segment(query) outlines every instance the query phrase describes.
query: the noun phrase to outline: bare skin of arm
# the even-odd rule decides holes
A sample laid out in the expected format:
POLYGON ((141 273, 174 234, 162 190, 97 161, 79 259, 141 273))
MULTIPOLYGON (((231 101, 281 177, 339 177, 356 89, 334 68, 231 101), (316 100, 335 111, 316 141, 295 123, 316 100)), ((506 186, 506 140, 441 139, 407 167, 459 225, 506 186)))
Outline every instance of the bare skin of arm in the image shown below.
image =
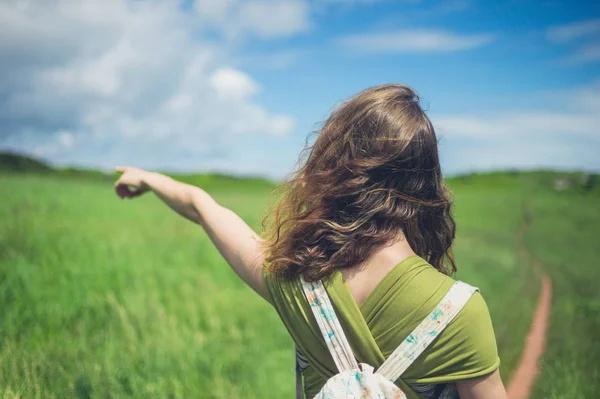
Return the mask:
POLYGON ((152 190, 160 199, 181 216, 202 226, 221 254, 240 278, 262 297, 268 300, 268 294, 262 278, 262 267, 266 254, 263 246, 264 240, 257 235, 236 213, 220 205, 205 191, 198 187, 177 181, 165 175, 158 173, 145 171, 134 167, 117 167, 115 171, 123 173, 115 183, 116 193, 123 199, 136 197, 152 190))
POLYGON ((508 398, 498 370, 497 370, 492 373, 481 377, 459 381, 457 381, 457 388, 461 399, 506 399, 508 398))

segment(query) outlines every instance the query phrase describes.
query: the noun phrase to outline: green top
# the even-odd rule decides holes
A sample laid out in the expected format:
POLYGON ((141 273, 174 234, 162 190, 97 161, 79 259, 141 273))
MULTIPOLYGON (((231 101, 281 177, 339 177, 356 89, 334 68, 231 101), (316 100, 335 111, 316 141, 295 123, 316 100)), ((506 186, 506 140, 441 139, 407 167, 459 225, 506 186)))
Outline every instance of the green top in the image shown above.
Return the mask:
MULTIPOLYGON (((339 270, 322 280, 357 360, 371 365, 377 369, 418 324, 430 313, 456 280, 439 272, 424 259, 416 255, 412 255, 399 262, 376 287, 360 307, 356 303, 339 270)), ((396 383, 407 395, 408 399, 420 398, 408 385, 441 383, 480 376, 493 372, 499 367, 500 361, 489 311, 482 296, 476 291, 455 318, 427 349, 419 356, 396 383)), ((299 277, 283 278, 265 271, 263 275, 269 294, 270 303, 274 306, 297 346, 306 357, 310 365, 303 373, 305 395, 310 398, 314 397, 330 377, 338 373, 306 299, 299 277)))

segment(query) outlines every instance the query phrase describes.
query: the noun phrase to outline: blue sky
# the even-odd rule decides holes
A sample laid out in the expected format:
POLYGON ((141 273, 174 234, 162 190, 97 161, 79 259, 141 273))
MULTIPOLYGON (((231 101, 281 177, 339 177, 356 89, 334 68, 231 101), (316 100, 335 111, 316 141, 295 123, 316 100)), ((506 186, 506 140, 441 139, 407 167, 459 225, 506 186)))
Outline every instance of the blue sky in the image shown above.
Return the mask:
POLYGON ((448 175, 475 170, 540 167, 600 171, 600 2, 538 1, 481 2, 464 0, 431 1, 421 0, 228 0, 144 1, 116 0, 109 2, 4 2, 0 4, 0 66, 7 77, 0 82, 0 149, 22 151, 59 164, 111 169, 116 165, 132 165, 154 170, 195 171, 217 170, 230 173, 281 178, 291 171, 311 131, 316 130, 337 103, 370 86, 388 82, 404 82, 417 90, 439 136, 443 171, 448 175))

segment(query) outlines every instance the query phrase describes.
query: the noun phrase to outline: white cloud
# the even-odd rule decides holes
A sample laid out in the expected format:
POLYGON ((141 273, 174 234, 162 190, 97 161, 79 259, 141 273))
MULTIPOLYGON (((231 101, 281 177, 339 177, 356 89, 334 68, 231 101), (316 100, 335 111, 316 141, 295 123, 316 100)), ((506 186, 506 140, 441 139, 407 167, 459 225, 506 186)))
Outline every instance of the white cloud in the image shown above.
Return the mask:
POLYGON ((588 45, 581 48, 576 51, 571 55, 567 57, 563 60, 563 63, 568 65, 575 64, 587 63, 589 62, 600 61, 600 44, 593 43, 593 44, 588 45))
POLYGON ((196 14, 200 19, 201 23, 215 30, 230 39, 236 39, 248 34, 263 38, 269 38, 293 35, 307 31, 311 27, 310 18, 310 8, 308 2, 304 0, 195 0, 194 7, 196 14))
MULTIPOLYGON (((386 2, 391 1, 389 0, 320 0, 324 3, 329 3, 333 5, 347 5, 368 4, 372 4, 386 2)), ((405 3, 418 3, 421 1, 419 0, 404 0, 405 3)))
POLYGON ((548 40, 555 44, 568 44, 569 47, 578 46, 575 50, 560 59, 559 63, 565 65, 574 65, 600 61, 600 45, 598 44, 600 40, 600 18, 597 18, 548 28, 546 32, 548 40))
POLYGON ((564 25, 560 25, 551 27, 547 30, 547 36, 549 40, 558 43, 563 43, 572 41, 584 37, 600 33, 600 18, 594 19, 576 22, 564 25))
POLYGON ((242 72, 228 67, 224 67, 216 70, 209 78, 210 85, 217 91, 217 94, 221 100, 243 100, 252 96, 258 92, 258 85, 249 76, 242 72))
POLYGON ((504 141, 500 143, 489 143, 477 145, 452 145, 442 142, 440 148, 442 163, 445 175, 451 175, 474 171, 522 169, 584 170, 600 172, 600 161, 596 155, 598 148, 587 147, 583 145, 575 145, 553 138, 545 140, 522 140, 504 141))
POLYGON ((519 112, 502 112, 490 114, 483 116, 439 116, 435 119, 439 128, 438 132, 454 137, 467 137, 472 139, 485 140, 516 138, 551 135, 567 135, 587 137, 600 139, 600 114, 590 113, 561 113, 545 111, 521 111, 519 112))
POLYGON ((308 12, 309 8, 307 4, 301 1, 292 0, 284 1, 253 0, 242 2, 239 12, 243 17, 242 22, 247 29, 255 31, 259 35, 263 37, 269 37, 285 35, 289 35, 305 31, 309 28, 308 12))
POLYGON ((600 80, 588 85, 568 90, 553 92, 544 96, 548 99, 553 99, 557 106, 557 110, 499 111, 476 115, 435 115, 433 121, 440 133, 447 134, 451 137, 467 137, 472 139, 491 140, 498 138, 507 138, 534 136, 567 135, 600 140, 600 80))
POLYGON ((195 10, 199 16, 205 19, 210 20, 217 22, 224 22, 228 16, 228 14, 233 7, 233 6, 237 4, 237 0, 195 0, 194 5, 195 10))
POLYGON ((484 46, 490 43, 494 40, 494 35, 488 34, 479 34, 471 35, 459 34, 438 30, 399 30, 399 31, 376 33, 358 34, 345 36, 337 39, 336 43, 341 46, 365 52, 378 53, 406 53, 429 52, 452 52, 472 49, 484 46))
MULTIPOLYGON (((241 151, 236 145, 241 136, 265 137, 286 135, 294 129, 295 121, 291 116, 273 114, 255 101, 260 85, 243 71, 229 67, 233 49, 225 39, 208 42, 198 32, 198 16, 184 11, 173 1, 142 2, 123 0, 104 2, 49 1, 0 2, 0 66, 5 78, 0 81, 0 147, 33 152, 53 159, 109 167, 114 163, 139 163, 140 167, 178 167, 183 163, 197 169, 206 167, 216 157, 241 151)), ((300 25, 281 27, 279 21, 268 28, 255 26, 260 22, 256 15, 240 14, 235 21, 245 21, 245 29, 262 36, 286 35, 300 29, 300 25)), ((298 10, 300 2, 284 0, 269 2, 278 15, 286 16, 284 9, 298 10)), ((226 15, 228 5, 220 0, 212 3, 211 19, 225 18, 228 24, 234 24, 226 15)), ((254 2, 255 8, 264 2, 254 2)))
POLYGON ((62 146, 66 148, 70 148, 73 146, 74 142, 74 137, 72 133, 66 131, 62 131, 58 133, 58 141, 62 146))
POLYGON ((279 70, 286 68, 298 62, 300 58, 307 55, 310 50, 306 48, 302 49, 285 50, 269 53, 258 53, 254 52, 247 54, 240 55, 236 60, 238 65, 250 65, 264 69, 279 70))
POLYGON ((490 113, 451 115, 430 115, 441 143, 447 168, 453 172, 471 170, 506 168, 526 168, 537 167, 600 170, 600 90, 600 82, 585 87, 553 94, 554 99, 560 99, 558 110, 500 111, 490 113))
POLYGON ((571 103, 573 108, 585 111, 595 115, 600 115, 600 80, 584 87, 577 88, 563 93, 562 100, 571 103))

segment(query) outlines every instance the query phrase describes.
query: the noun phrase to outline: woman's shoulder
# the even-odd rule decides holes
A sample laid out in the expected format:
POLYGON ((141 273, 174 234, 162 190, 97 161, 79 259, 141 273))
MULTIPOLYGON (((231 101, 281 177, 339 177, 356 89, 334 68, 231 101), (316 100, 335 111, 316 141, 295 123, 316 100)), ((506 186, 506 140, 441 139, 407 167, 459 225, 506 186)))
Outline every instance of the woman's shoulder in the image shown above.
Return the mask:
POLYGON ((497 356, 495 336, 490 312, 486 301, 484 295, 478 287, 468 280, 460 279, 437 272, 435 278, 431 277, 438 285, 437 297, 438 302, 457 282, 465 283, 475 289, 458 313, 448 326, 447 338, 451 337, 456 342, 461 342, 465 345, 478 348, 478 350, 483 349, 483 352, 489 353, 492 357, 497 356))
POLYGON ((460 331, 471 340, 473 344, 478 343, 484 345, 493 343, 495 348, 495 338, 491 316, 487 303, 479 289, 477 289, 471 296, 453 320, 454 328, 460 331))
POLYGON ((498 355, 496 339, 490 312, 483 293, 469 280, 451 276, 441 273, 428 264, 423 262, 415 267, 411 281, 414 285, 410 291, 423 290, 421 297, 428 305, 419 313, 426 312, 439 303, 451 287, 458 281, 466 283, 477 288, 469 298, 455 317, 432 345, 431 352, 451 360, 447 365, 451 375, 457 376, 462 373, 471 377, 475 377, 492 371, 499 366, 500 360, 498 355))
POLYGON ((498 353, 497 344, 491 316, 486 300, 480 291, 476 290, 451 322, 446 328, 447 332, 441 334, 440 340, 435 346, 434 350, 448 351, 453 353, 454 360, 448 364, 449 368, 454 370, 454 377, 472 378, 487 374, 499 367, 500 359, 498 353))
MULTIPOLYGON (((414 378, 414 382, 424 383, 453 381, 468 378, 473 378, 491 373, 499 367, 500 361, 495 334, 490 313, 486 302, 481 292, 477 289, 470 297, 455 317, 440 334, 427 350, 427 355, 418 359, 408 378, 414 378), (436 369, 436 373, 431 372, 436 369)), ((451 285, 457 280, 448 276, 443 280, 451 285)))

